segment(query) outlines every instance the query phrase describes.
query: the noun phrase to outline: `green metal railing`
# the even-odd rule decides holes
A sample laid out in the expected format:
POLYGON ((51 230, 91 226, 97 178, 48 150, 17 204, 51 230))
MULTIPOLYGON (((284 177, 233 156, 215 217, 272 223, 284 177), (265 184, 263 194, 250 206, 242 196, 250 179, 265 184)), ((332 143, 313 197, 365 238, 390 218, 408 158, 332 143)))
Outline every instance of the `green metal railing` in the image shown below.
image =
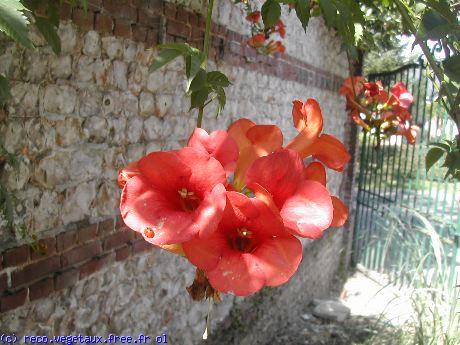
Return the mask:
POLYGON ((394 71, 371 75, 368 80, 381 80, 387 88, 401 80, 414 97, 414 102, 410 110, 414 121, 420 128, 416 144, 411 146, 401 136, 388 139, 376 150, 373 138, 363 132, 360 136, 360 155, 356 215, 352 259, 355 264, 360 264, 369 269, 386 273, 402 284, 412 279, 410 272, 421 265, 423 270, 430 274, 436 269, 436 251, 433 247, 429 229, 434 229, 442 244, 444 251, 443 259, 448 261, 450 283, 455 283, 460 265, 460 253, 459 249, 460 237, 460 187, 457 182, 444 180, 444 170, 436 166, 426 173, 425 169, 425 158, 429 143, 454 138, 456 133, 456 127, 440 104, 436 102, 437 92, 431 81, 427 76, 425 65, 421 61, 417 64, 411 64, 394 71), (414 256, 407 244, 412 243, 414 248, 424 259, 420 262, 412 262, 414 256))

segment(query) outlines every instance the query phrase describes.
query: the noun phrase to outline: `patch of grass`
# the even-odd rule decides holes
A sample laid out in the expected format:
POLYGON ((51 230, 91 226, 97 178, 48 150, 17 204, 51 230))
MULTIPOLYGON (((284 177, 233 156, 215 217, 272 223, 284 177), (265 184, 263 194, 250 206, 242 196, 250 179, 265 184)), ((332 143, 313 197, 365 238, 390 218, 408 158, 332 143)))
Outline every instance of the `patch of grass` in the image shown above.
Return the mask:
POLYGON ((401 212, 388 212, 384 222, 384 230, 380 233, 386 235, 385 241, 384 258, 387 263, 386 267, 397 259, 404 258, 404 262, 399 267, 399 271, 393 269, 390 283, 400 286, 401 294, 405 294, 408 298, 413 311, 408 321, 402 326, 394 326, 382 315, 375 327, 386 330, 367 339, 365 344, 432 345, 460 345, 460 292, 458 280, 459 264, 458 259, 459 255, 458 238, 451 243, 447 243, 440 236, 430 221, 415 211, 406 209, 404 213, 407 217, 401 217, 401 212))

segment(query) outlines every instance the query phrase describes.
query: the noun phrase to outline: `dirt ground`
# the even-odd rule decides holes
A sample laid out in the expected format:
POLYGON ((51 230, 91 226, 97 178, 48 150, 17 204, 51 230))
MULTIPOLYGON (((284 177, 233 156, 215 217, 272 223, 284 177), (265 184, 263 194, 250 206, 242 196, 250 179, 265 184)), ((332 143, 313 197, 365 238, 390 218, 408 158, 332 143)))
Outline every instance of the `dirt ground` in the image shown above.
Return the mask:
POLYGON ((277 338, 265 345, 279 345, 283 344, 298 345, 356 345, 360 344, 373 345, 397 345, 396 335, 387 334, 398 327, 383 327, 382 318, 390 325, 395 326, 403 324, 410 315, 410 303, 399 295, 396 289, 384 285, 384 278, 370 275, 372 279, 359 270, 347 280, 341 293, 336 299, 350 309, 350 316, 342 322, 328 320, 314 315, 314 304, 309 305, 303 314, 299 315, 295 322, 288 328, 281 330, 277 338))

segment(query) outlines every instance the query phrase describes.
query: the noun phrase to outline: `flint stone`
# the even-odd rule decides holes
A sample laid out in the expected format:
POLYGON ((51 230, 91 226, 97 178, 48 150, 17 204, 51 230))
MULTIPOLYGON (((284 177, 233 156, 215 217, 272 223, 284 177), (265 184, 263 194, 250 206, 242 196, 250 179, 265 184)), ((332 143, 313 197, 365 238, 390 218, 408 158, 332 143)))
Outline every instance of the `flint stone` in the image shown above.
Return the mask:
POLYGON ((333 300, 326 300, 319 302, 316 306, 313 311, 313 315, 314 315, 323 319, 340 322, 344 321, 349 317, 350 313, 350 309, 339 301, 333 300))

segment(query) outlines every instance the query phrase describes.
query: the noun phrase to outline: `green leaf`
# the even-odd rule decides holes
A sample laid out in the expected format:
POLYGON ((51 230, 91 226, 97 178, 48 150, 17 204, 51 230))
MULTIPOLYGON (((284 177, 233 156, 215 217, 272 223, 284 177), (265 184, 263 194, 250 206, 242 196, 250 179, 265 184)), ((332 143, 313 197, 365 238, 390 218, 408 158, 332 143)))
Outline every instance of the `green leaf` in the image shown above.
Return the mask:
POLYGON ((303 28, 305 32, 310 18, 310 0, 297 0, 295 4, 295 8, 296 14, 301 23, 303 28))
POLYGON ((441 15, 452 24, 455 24, 457 19, 456 20, 456 15, 452 12, 448 2, 443 0, 440 1, 436 0, 430 0, 426 1, 428 7, 432 8, 434 10, 441 15))
POLYGON ((47 14, 49 22, 55 27, 58 29, 60 16, 59 15, 59 11, 55 3, 50 1, 48 3, 47 14))
POLYGON ((219 71, 213 71, 207 73, 207 82, 210 86, 217 87, 227 87, 230 85, 230 81, 228 79, 226 75, 219 71))
POLYGON ((197 91, 205 87, 206 85, 206 72, 204 69, 200 69, 199 71, 193 79, 190 85, 189 91, 190 89, 192 92, 197 91))
POLYGON ((216 116, 217 117, 221 114, 225 106, 226 102, 226 95, 224 90, 222 87, 218 87, 214 89, 215 94, 216 93, 218 101, 218 104, 216 116))
POLYGON ((83 8, 85 13, 87 13, 88 9, 88 1, 86 0, 81 0, 80 2, 83 8))
POLYGON ((432 166, 437 163, 446 152, 444 150, 437 147, 432 147, 428 152, 426 156, 425 161, 426 172, 428 173, 432 166))
POLYGON ((444 71, 450 79, 456 81, 456 82, 460 82, 460 55, 454 55, 445 59, 443 62, 444 71))
POLYGON ((0 76, 0 105, 4 105, 11 97, 10 89, 10 85, 8 79, 1 75, 0 76))
POLYGON ((263 21, 265 28, 269 28, 274 26, 277 22, 279 19, 281 15, 281 7, 279 3, 275 0, 267 0, 263 5, 261 9, 261 12, 263 21))
POLYGON ((45 39, 51 47, 54 53, 56 54, 60 54, 61 50, 61 45, 60 38, 57 33, 56 28, 50 21, 44 18, 38 17, 36 17, 35 23, 37 27, 44 37, 45 39))
POLYGON ((181 51, 172 49, 164 49, 160 51, 160 52, 155 58, 153 64, 150 66, 149 71, 152 72, 157 70, 170 62, 179 56, 182 55, 181 51))
POLYGON ((204 54, 200 52, 201 53, 188 55, 185 57, 186 71, 186 75, 189 80, 193 78, 198 72, 204 60, 204 54))
POLYGON ((183 56, 188 55, 199 52, 199 50, 190 46, 189 44, 185 43, 167 43, 157 46, 161 49, 168 49, 173 50, 180 51, 183 56))
POLYGON ((208 97, 210 90, 207 86, 203 88, 192 92, 191 97, 191 105, 190 110, 196 108, 204 107, 204 103, 205 103, 208 97))
POLYGON ((437 12, 430 9, 425 11, 420 24, 417 34, 418 39, 424 40, 428 39, 437 40, 446 37, 449 33, 453 32, 453 28, 451 24, 441 15, 437 12))
POLYGON ((32 48, 33 46, 28 36, 28 27, 29 21, 22 11, 28 11, 19 0, 0 0, 0 30, 10 37, 18 43, 27 48, 32 48))
POLYGON ((437 143, 430 143, 429 145, 443 150, 447 152, 450 152, 451 148, 449 144, 444 143, 440 142, 435 142, 437 143))
POLYGON ((322 12, 324 16, 324 18, 326 22, 329 26, 334 26, 336 22, 337 14, 337 9, 332 0, 320 0, 319 3, 322 12))

